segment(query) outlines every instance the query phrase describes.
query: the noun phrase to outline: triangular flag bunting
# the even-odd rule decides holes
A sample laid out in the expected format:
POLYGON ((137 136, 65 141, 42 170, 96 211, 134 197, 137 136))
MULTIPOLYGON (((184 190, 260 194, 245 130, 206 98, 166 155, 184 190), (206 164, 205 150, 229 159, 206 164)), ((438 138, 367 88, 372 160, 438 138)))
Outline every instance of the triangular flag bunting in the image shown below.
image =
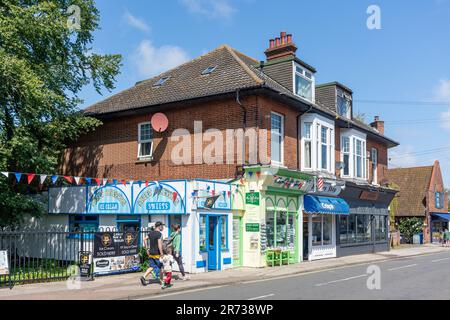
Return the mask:
POLYGON ((227 191, 228 198, 229 197, 231 196, 231 191, 227 191))
POLYGON ((149 181, 145 181, 145 186, 148 187, 149 183, 149 181))
POLYGON ((213 197, 214 195, 215 197, 215 190, 212 190, 211 192, 213 197))
POLYGON ((109 179, 105 178, 103 180, 103 186, 105 186, 107 184, 108 180, 109 179))
POLYGON ((122 183, 125 187, 127 185, 127 181, 126 180, 122 180, 122 183))
POLYGON ((92 178, 84 178, 88 185, 90 185, 92 181, 92 178))
POLYGON ((249 177, 252 177, 253 176, 253 172, 251 171, 248 172, 249 177))
POLYGON ((14 174, 16 178, 17 182, 21 182, 20 181, 22 174, 20 173, 14 173, 14 174))
POLYGON ((142 184, 142 181, 140 180, 138 180, 137 183, 140 188, 142 184))
POLYGON ((73 177, 71 176, 64 176, 64 179, 71 184, 73 183, 73 177))
POLYGON ((95 180, 98 186, 100 186, 101 182, 102 181, 98 178, 93 179, 95 180))
POLYGON ((51 177, 52 183, 53 184, 55 184, 57 181, 59 177, 60 176, 54 175, 51 177))
POLYGON ((117 179, 113 179, 113 184, 116 185, 117 185, 118 181, 117 179))
POLYGON ((129 182, 132 186, 134 182, 134 180, 131 180, 129 182))
POLYGON ((40 183, 41 185, 44 184, 45 181, 47 177, 47 175, 41 174, 40 177, 40 183))
POLYGON ((34 178, 36 174, 32 173, 28 173, 27 176, 27 180, 29 185, 30 184, 34 178))
POLYGON ((259 171, 255 173, 257 174, 256 175, 258 179, 260 178, 261 174, 261 172, 259 171))
POLYGON ((79 185, 80 179, 80 177, 74 177, 74 182, 75 180, 76 185, 79 185))
POLYGON ((9 176, 9 172, 1 172, 2 174, 8 178, 9 176))
POLYGON ((178 196, 177 192, 173 192, 173 202, 175 202, 177 198, 177 194, 178 196))

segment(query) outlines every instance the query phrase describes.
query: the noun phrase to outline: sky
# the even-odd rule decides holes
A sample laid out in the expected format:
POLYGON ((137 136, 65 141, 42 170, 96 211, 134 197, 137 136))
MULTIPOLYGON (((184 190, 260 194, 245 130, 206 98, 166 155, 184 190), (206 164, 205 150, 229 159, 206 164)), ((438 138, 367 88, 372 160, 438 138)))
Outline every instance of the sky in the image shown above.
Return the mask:
POLYGON ((317 69, 316 84, 338 81, 353 89, 354 113, 364 114, 366 122, 371 122, 376 114, 385 122, 385 134, 401 144, 389 152, 390 168, 430 165, 436 160, 440 161, 446 186, 450 187, 450 75, 450 0, 349 0, 345 1, 325 0, 281 0, 277 1, 255 0, 177 0, 155 1, 133 0, 128 1, 110 0, 96 0, 100 13, 100 30, 95 32, 92 50, 99 54, 118 53, 123 56, 123 65, 114 90, 100 95, 88 86, 80 93, 84 103, 79 107, 84 108, 115 93, 132 86, 138 81, 149 78, 177 65, 214 49, 222 44, 227 44, 258 60, 265 60, 264 51, 268 46, 269 39, 278 36, 281 30, 293 34, 293 40, 298 47, 297 56, 317 69), (368 29, 367 22, 374 12, 367 12, 370 5, 377 5, 380 10, 380 29, 368 29))

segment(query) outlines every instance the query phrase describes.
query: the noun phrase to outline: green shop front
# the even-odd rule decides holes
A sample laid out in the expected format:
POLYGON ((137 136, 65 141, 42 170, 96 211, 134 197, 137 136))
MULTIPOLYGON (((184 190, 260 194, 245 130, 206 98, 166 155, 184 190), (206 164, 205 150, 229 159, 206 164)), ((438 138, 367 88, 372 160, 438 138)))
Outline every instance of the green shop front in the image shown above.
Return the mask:
POLYGON ((235 182, 236 192, 233 201, 235 219, 241 223, 236 228, 241 236, 240 246, 241 254, 239 261, 243 267, 261 267, 297 263, 302 260, 302 238, 301 234, 302 220, 302 203, 305 190, 309 190, 314 182, 313 176, 296 171, 268 166, 253 166, 244 168, 244 176, 235 182))

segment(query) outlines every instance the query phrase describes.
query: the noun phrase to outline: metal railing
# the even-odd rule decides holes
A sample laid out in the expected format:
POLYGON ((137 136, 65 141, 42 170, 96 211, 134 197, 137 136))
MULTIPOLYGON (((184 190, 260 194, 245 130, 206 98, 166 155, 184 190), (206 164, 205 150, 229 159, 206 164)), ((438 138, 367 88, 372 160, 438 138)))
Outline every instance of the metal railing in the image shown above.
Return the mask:
MULTIPOLYGON (((78 266, 80 252, 93 252, 94 248, 94 237, 99 232, 110 232, 113 234, 123 232, 116 229, 104 228, 100 228, 97 230, 83 231, 85 230, 65 231, 51 230, 47 231, 39 230, 0 230, 0 253, 6 251, 7 263, 8 272, 5 272, 5 265, 0 265, 0 287, 11 287, 17 284, 22 284, 63 280, 68 278, 72 275, 71 266, 78 266)), ((139 247, 143 246, 144 238, 148 231, 147 227, 139 230, 131 230, 137 233, 139 247)))

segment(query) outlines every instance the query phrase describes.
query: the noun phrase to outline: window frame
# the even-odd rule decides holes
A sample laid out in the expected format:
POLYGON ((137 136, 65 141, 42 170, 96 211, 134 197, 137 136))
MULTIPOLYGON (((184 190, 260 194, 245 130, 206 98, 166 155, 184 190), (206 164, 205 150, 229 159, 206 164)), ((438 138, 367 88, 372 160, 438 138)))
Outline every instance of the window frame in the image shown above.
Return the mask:
POLYGON ((293 85, 294 83, 293 90, 295 95, 304 99, 311 102, 315 103, 315 77, 314 72, 303 66, 295 62, 293 62, 293 68, 292 66, 293 74, 293 85), (302 96, 297 93, 297 75, 301 77, 305 80, 311 82, 311 101, 309 98, 302 96), (311 78, 307 77, 306 72, 311 73, 311 78), (303 71, 298 73, 297 68, 301 69, 303 71))
POLYGON ((94 234, 99 228, 99 215, 89 214, 70 214, 72 215, 68 215, 68 227, 69 233, 67 237, 67 238, 72 239, 79 239, 81 238, 80 234, 73 234, 79 231, 77 231, 73 230, 73 225, 76 223, 80 225, 89 224, 94 224, 95 226, 95 230, 93 231, 87 231, 90 233, 84 235, 83 239, 93 239, 94 235, 94 234), (93 217, 96 219, 94 220, 86 221, 87 216, 88 217, 93 217), (82 219, 76 219, 77 215, 78 216, 82 217, 82 219))
POLYGON ((372 183, 376 185, 378 184, 378 149, 373 147, 372 149, 371 147, 371 153, 372 171, 372 183))
POLYGON ((336 88, 336 110, 339 115, 339 116, 344 117, 348 119, 351 119, 352 111, 352 97, 343 90, 339 88, 336 88), (345 100, 349 101, 348 107, 346 111, 346 114, 341 114, 340 106, 338 102, 340 97, 341 98, 344 100, 345 103, 345 100))
POLYGON ((321 172, 334 175, 335 173, 335 134, 334 121, 315 114, 308 114, 299 118, 300 123, 299 128, 300 150, 300 166, 302 171, 317 172, 321 172), (306 148, 306 142, 311 142, 311 167, 306 167, 306 157, 304 157, 306 148), (322 147, 326 145, 326 169, 322 169, 322 147), (311 123, 310 139, 306 137, 305 123, 311 123), (326 129, 326 143, 322 143, 322 129, 326 129))
POLYGON ((270 128, 271 136, 271 147, 270 145, 271 151, 271 164, 278 166, 284 166, 284 139, 285 131, 284 124, 285 122, 284 115, 280 113, 273 111, 271 111, 271 118, 270 116, 271 124, 271 130, 270 128), (272 159, 272 136, 273 134, 280 135, 280 160, 282 161, 277 161, 272 159), (274 115, 280 117, 280 126, 281 132, 279 133, 274 131, 272 127, 272 118, 274 115))
POLYGON ((347 178, 359 180, 368 180, 368 163, 367 136, 353 129, 348 129, 346 130, 341 130, 341 137, 340 160, 342 162, 344 162, 344 154, 348 154, 343 152, 343 148, 344 146, 342 142, 344 138, 349 138, 349 167, 348 175, 344 175, 342 169, 340 174, 342 178, 347 178), (357 157, 361 157, 361 177, 357 177, 357 157), (357 154, 357 142, 361 143, 361 150, 360 154, 357 154))
POLYGON ((137 158, 140 160, 152 159, 153 157, 153 130, 151 124, 151 122, 142 122, 138 124, 138 145, 137 158), (150 125, 151 135, 151 139, 147 139, 143 140, 141 138, 141 127, 144 125, 150 125), (142 145, 145 143, 150 143, 150 155, 141 155, 141 151, 142 145))

